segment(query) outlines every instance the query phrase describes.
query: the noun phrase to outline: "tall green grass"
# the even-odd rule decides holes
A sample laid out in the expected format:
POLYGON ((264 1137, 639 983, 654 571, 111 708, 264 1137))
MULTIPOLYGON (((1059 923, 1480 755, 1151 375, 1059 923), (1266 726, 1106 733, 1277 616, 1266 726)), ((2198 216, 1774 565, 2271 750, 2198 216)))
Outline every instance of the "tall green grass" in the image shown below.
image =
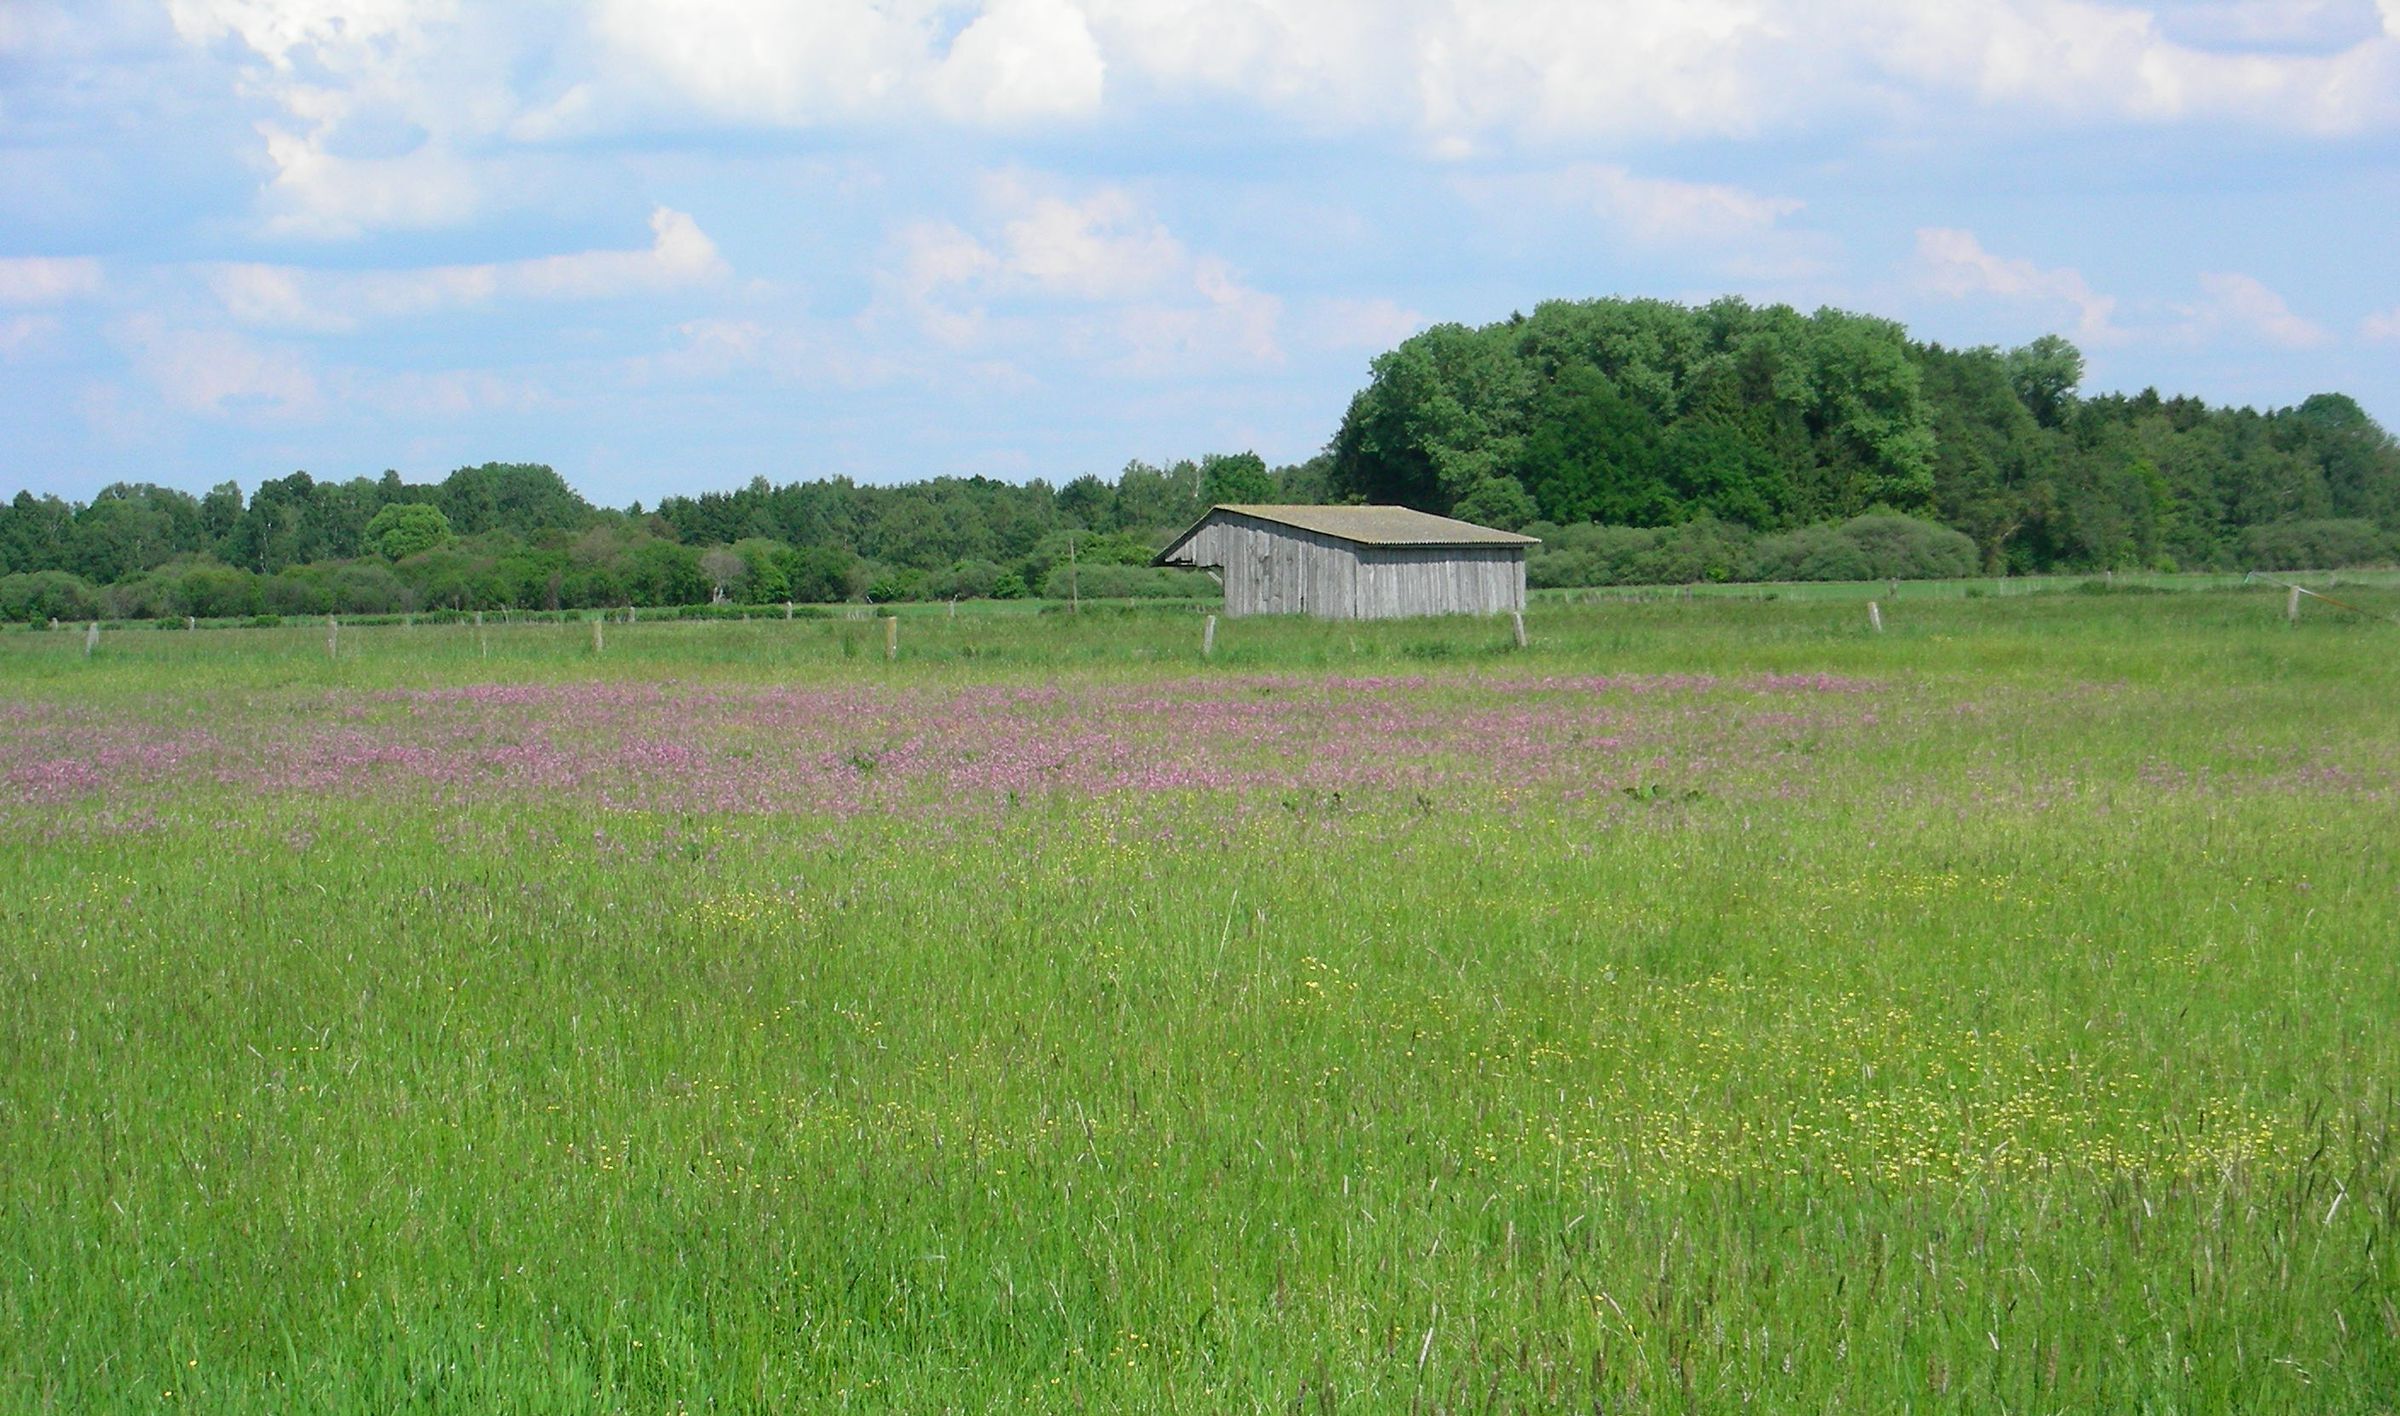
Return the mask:
MULTIPOLYGON (((1218 677, 1422 674, 1430 701, 1474 709, 1497 681, 1567 675, 1841 673, 1875 684, 1839 731, 1798 723, 1757 762, 1664 749, 1592 795, 1302 790, 1032 798, 992 814, 879 811, 845 819, 610 809, 583 798, 242 795, 195 774, 158 783, 140 820, 90 802, 14 809, 0 870, 0 1410, 1377 1410, 2387 1410, 2399 1388, 2400 1007, 2399 628, 2312 614, 2286 627, 2278 594, 1906 602, 1874 634, 1856 605, 1712 602, 1538 608, 1523 652, 1502 625, 1228 622, 1204 664, 1195 619, 1139 614, 908 623, 888 664, 879 624, 612 625, 597 656, 583 627, 361 629, 328 662, 321 629, 210 633, 0 637, 0 695, 151 723, 296 724, 393 687, 638 678, 708 691, 815 682, 905 693, 992 682, 1175 687, 1218 677)), ((1751 709, 1724 695, 1616 699, 1635 729, 1751 709)))

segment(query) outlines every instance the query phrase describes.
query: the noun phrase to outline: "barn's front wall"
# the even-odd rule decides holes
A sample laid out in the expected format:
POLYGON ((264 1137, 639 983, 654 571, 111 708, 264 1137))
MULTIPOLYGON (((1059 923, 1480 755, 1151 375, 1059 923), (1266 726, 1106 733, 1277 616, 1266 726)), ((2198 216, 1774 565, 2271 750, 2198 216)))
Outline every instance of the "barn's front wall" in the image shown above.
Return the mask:
POLYGON ((1517 546, 1370 547, 1300 528, 1222 513, 1193 532, 1184 550, 1191 563, 1221 570, 1227 615, 1304 614, 1333 620, 1456 614, 1489 614, 1523 610, 1525 599, 1524 552, 1517 546))
POLYGON ((1221 568, 1228 616, 1263 614, 1308 614, 1331 618, 1351 618, 1358 579, 1359 548, 1352 543, 1305 530, 1223 515, 1194 534, 1188 548, 1195 564, 1221 568))

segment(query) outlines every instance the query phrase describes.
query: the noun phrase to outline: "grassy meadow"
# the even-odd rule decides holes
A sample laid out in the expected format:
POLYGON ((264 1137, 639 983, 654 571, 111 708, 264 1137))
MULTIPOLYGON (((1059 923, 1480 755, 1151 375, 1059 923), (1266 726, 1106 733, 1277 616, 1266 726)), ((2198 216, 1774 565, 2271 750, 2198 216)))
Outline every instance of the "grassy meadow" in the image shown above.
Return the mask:
MULTIPOLYGON (((876 621, 608 624, 399 626, 230 630, 0 633, 0 1411, 905 1411, 2393 1411, 2400 1365, 2400 625, 2310 604, 2297 627, 2269 588, 1897 599, 1876 634, 1855 599, 1536 604, 1521 652, 1504 622, 1224 623, 1207 662, 1191 611, 910 615, 893 662, 876 621)), ((2400 588, 2330 592, 2389 616, 2400 588)))

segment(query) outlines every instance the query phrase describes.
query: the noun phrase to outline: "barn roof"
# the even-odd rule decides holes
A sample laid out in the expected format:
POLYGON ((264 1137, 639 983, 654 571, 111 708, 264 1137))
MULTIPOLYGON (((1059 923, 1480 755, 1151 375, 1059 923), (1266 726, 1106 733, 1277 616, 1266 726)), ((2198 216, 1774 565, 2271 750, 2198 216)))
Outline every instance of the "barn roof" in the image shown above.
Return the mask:
POLYGON ((1389 547, 1524 546, 1539 544, 1539 539, 1397 506, 1343 506, 1223 504, 1213 507, 1155 558, 1153 564, 1173 564, 1172 557, 1204 526, 1222 512, 1267 521, 1362 545, 1389 547))

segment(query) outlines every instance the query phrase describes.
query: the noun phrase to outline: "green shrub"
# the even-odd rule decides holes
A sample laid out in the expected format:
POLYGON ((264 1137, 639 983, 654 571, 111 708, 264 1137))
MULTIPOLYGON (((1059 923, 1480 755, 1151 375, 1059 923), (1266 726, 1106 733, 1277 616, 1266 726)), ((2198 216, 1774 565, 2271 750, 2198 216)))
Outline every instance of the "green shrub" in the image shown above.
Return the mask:
POLYGON ((0 618, 39 624, 50 619, 87 620, 98 617, 102 609, 96 590, 81 578, 63 571, 41 571, 0 576, 0 618))
POLYGON ((1947 527, 1892 512, 1871 512, 1837 525, 1816 525, 1760 540, 1752 553, 1751 578, 1772 581, 1842 581, 1963 578, 1974 572, 1976 561, 1973 540, 1947 527))
POLYGON ((2393 546, 2374 523, 2357 519, 2292 520, 2248 528, 2243 534, 2244 569, 2283 570, 2344 568, 2385 563, 2393 559, 2393 546))
POLYGON ((1045 596, 1054 599, 1068 599, 1071 595, 1085 599, 1139 599, 1192 598, 1216 593, 1216 585, 1205 576, 1195 572, 1122 564, 1080 565, 1072 567, 1062 563, 1053 567, 1043 586, 1045 596))

